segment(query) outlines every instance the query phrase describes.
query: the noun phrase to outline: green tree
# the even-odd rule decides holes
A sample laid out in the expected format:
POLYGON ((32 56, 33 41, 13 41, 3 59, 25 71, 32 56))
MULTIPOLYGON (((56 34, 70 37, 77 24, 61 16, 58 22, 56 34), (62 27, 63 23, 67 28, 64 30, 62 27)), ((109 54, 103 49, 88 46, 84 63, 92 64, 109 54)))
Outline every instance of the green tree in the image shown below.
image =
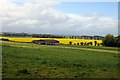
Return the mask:
POLYGON ((95 46, 97 46, 97 41, 94 41, 95 46))
POLYGON ((83 47, 84 43, 83 42, 80 43, 83 47))
POLYGON ((115 39, 113 35, 109 34, 105 36, 102 41, 104 46, 114 47, 115 45, 115 39))
POLYGON ((72 45, 72 41, 70 41, 69 44, 72 45))
POLYGON ((116 37, 115 36, 114 45, 114 46, 119 47, 120 47, 120 36, 116 37))

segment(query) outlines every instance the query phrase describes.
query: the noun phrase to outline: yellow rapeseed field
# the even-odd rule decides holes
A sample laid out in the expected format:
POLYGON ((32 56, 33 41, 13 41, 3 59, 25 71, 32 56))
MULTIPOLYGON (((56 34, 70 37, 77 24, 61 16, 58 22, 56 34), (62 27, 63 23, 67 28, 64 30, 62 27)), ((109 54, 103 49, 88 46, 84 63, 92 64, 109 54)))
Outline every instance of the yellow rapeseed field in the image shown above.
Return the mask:
POLYGON ((70 40, 74 45, 74 43, 78 44, 76 43, 81 43, 81 42, 85 43, 86 41, 86 43, 93 42, 93 46, 94 45, 94 41, 97 41, 97 43, 102 43, 102 40, 95 40, 83 39, 72 39, 60 38, 54 38, 54 39, 59 41, 60 43, 65 44, 69 44, 70 40))
POLYGON ((32 42, 34 40, 51 40, 53 38, 32 38, 20 37, 0 37, 1 38, 8 39, 12 41, 23 42, 32 42))
POLYGON ((32 42, 34 40, 57 40, 62 44, 69 44, 70 40, 71 41, 73 45, 75 42, 75 44, 83 42, 83 43, 87 42, 86 43, 92 42, 94 46, 94 41, 97 41, 97 43, 102 43, 102 40, 96 40, 82 39, 76 39, 62 38, 33 38, 19 37, 0 37, 0 38, 4 38, 8 39, 12 41, 23 42, 32 42))

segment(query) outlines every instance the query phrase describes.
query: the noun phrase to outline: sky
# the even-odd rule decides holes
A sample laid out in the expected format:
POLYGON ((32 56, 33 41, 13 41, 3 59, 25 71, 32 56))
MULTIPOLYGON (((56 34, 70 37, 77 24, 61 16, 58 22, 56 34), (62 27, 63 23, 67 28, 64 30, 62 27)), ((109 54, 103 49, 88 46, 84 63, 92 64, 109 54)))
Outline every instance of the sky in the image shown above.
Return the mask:
POLYGON ((118 6, 116 2, 63 2, 62 4, 57 6, 58 9, 66 13, 82 14, 91 14, 92 13, 97 14, 97 13, 101 15, 110 16, 116 18, 117 18, 117 14, 116 14, 118 11, 117 6, 118 6))
POLYGON ((20 32, 31 33, 50 34, 71 35, 99 35, 104 36, 109 33, 115 35, 115 36, 118 35, 118 3, 116 2, 85 2, 77 1, 79 2, 71 1, 54 0, 48 1, 50 0, 45 1, 41 0, 17 0, 3 0, 1 4, 0 2, 0 16, 2 16, 2 21, 1 19, 0 24, 2 24, 2 31, 5 32, 20 32))

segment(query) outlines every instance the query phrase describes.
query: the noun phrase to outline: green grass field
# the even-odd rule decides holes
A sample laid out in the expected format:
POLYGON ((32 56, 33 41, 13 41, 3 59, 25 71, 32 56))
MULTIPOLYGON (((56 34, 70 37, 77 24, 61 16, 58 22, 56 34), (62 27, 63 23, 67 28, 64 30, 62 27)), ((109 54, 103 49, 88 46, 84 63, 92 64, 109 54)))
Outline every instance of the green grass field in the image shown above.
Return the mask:
POLYGON ((56 45, 52 46, 48 45, 39 45, 30 43, 26 43, 8 42, 4 42, 6 41, 2 42, 2 77, 5 78, 117 78, 119 77, 118 72, 118 61, 119 57, 117 51, 118 53, 118 48, 99 47, 85 46, 80 46, 60 45, 56 45), (102 51, 103 49, 103 53, 102 51))

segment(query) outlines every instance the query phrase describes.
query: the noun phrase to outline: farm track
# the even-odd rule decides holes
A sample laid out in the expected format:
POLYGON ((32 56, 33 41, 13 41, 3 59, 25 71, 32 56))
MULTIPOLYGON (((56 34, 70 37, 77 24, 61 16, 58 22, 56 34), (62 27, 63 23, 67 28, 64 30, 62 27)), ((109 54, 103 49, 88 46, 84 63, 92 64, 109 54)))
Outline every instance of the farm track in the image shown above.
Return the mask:
POLYGON ((104 52, 110 53, 114 53, 118 54, 118 51, 106 50, 94 49, 86 48, 82 48, 70 47, 66 47, 54 46, 57 48, 61 48, 72 49, 85 50, 91 51, 104 52))
MULTIPOLYGON (((71 47, 59 46, 51 46, 47 45, 47 48, 48 47, 60 48, 65 49, 72 49, 79 50, 83 50, 87 51, 85 50, 90 51, 100 52, 111 53, 118 54, 118 51, 108 50, 103 50, 97 49, 87 48, 83 48, 71 47)), ((38 46, 39 47, 31 46, 25 46, 13 45, 9 45, 12 46, 19 47, 32 48, 41 48, 38 46)), ((46 46, 46 45, 39 45, 42 46, 46 46)))

